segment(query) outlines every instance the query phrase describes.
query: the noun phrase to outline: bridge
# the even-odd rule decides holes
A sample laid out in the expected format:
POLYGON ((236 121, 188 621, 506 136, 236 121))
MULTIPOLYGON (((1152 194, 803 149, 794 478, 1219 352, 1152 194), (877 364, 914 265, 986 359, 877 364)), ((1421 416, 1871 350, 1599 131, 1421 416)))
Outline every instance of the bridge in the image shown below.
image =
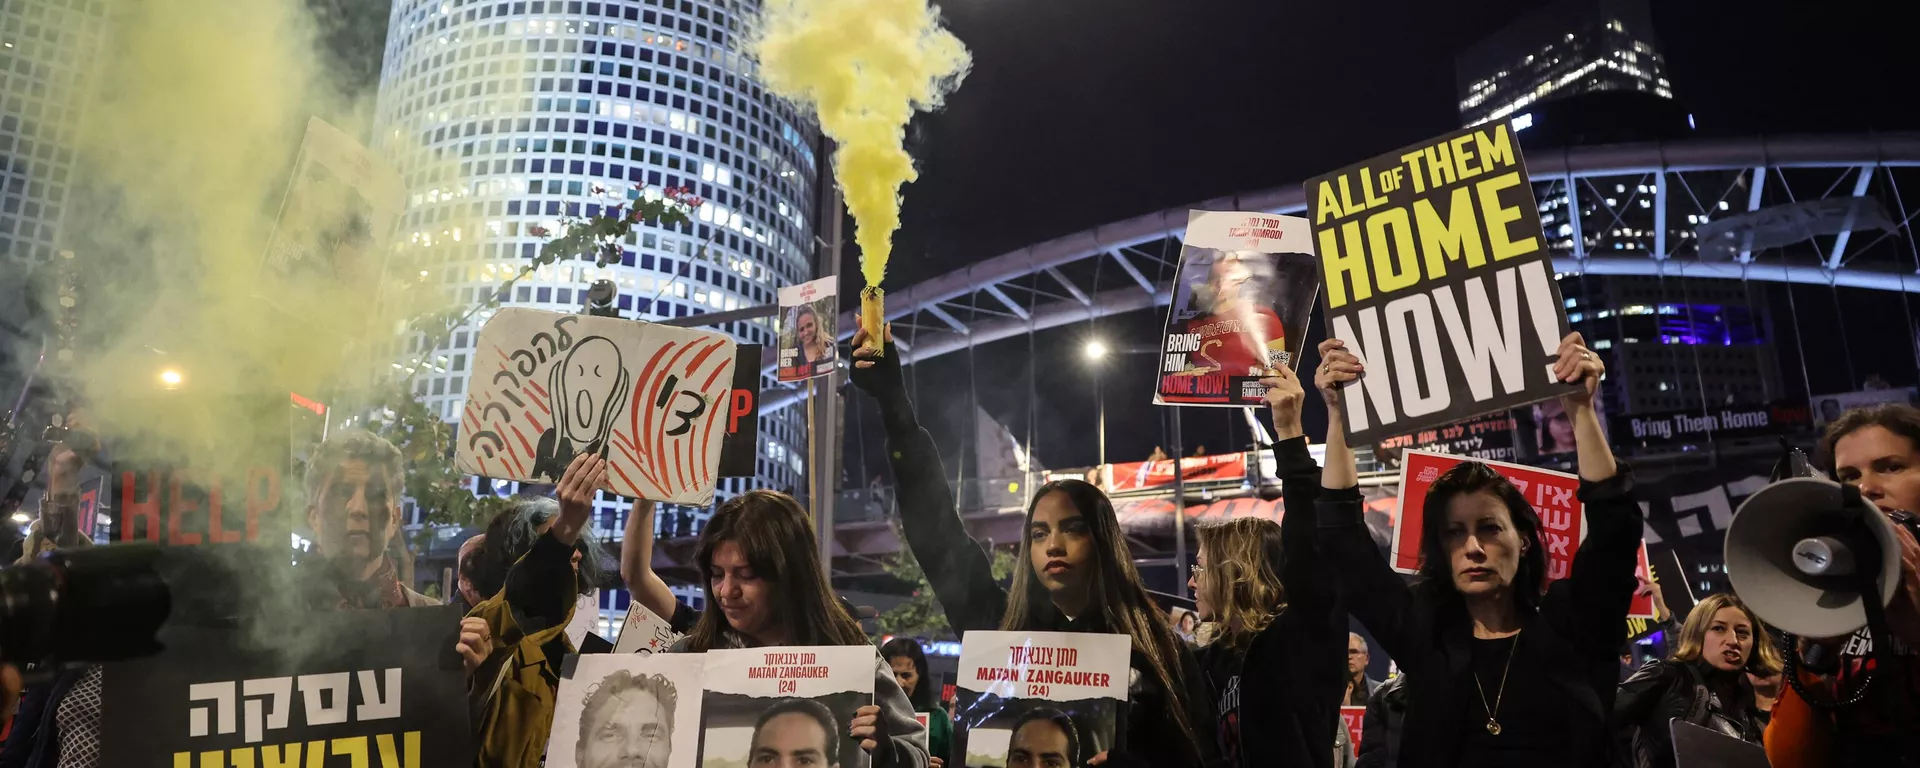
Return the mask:
MULTIPOLYGON (((1920 258, 1909 226, 1920 209, 1906 207, 1902 190, 1920 192, 1920 133, 1689 140, 1525 151, 1556 269, 1563 274, 1632 275, 1753 280, 1920 292, 1920 258), (1785 221, 1821 233, 1773 248, 1700 249, 1696 228, 1709 222, 1815 201, 1839 203, 1828 211, 1841 220, 1822 229, 1819 221, 1785 221), (1852 198, 1872 200, 1878 208, 1849 206, 1852 198), (1568 217, 1570 191, 1582 215, 1568 217)), ((910 363, 1061 325, 1167 305, 1188 210, 1240 210, 1304 216, 1307 204, 1302 185, 1296 183, 1150 212, 1020 248, 906 287, 887 290, 887 311, 903 361, 910 363)), ((775 388, 763 398, 763 413, 797 402, 799 390, 775 388)), ((854 310, 840 317, 841 338, 850 338, 857 323, 854 310)))

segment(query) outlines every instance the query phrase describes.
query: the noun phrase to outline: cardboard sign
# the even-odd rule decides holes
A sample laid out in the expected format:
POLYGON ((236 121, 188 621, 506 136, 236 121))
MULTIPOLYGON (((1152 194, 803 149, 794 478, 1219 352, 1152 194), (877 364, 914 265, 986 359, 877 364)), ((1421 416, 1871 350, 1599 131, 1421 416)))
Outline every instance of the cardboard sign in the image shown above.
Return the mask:
POLYGON ((1296 369, 1318 284, 1309 226, 1305 219, 1261 213, 1190 211, 1175 280, 1174 295, 1161 345, 1160 376, 1154 397, 1158 405, 1261 406, 1266 390, 1257 382, 1269 371, 1283 366, 1296 369))
POLYGON ((295 317, 373 317, 379 282, 390 249, 386 246, 406 204, 404 182, 394 169, 347 134, 317 118, 310 118, 294 173, 266 250, 261 296, 295 317))
POLYGON ((718 473, 722 477, 751 477, 756 475, 756 467, 758 440, 758 413, 760 398, 759 375, 762 345, 742 344, 737 347, 736 361, 731 388, 727 401, 726 434, 722 442, 718 473))
POLYGON ((682 634, 674 631, 669 620, 658 616, 642 605, 640 601, 633 599, 616 641, 614 654, 646 654, 663 653, 681 638, 682 634))
POLYGON ((1343 725, 1347 730, 1350 742, 1355 753, 1357 753, 1361 745, 1363 733, 1364 717, 1366 706, 1340 706, 1340 713, 1343 725))
POLYGON ((1460 422, 1384 439, 1376 447, 1376 455, 1391 451, 1424 450, 1479 459, 1510 460, 1518 458, 1517 426, 1511 412, 1501 411, 1460 422))
POLYGON ((1340 339, 1366 364, 1366 376, 1341 390, 1349 442, 1364 444, 1554 397, 1572 390, 1551 375, 1557 347, 1569 328, 1519 145, 1504 121, 1465 129, 1362 162, 1306 182, 1305 192, 1325 285, 1323 293, 1329 336, 1340 339))
POLYGON ((1056 755, 1066 765, 1080 766, 1099 752, 1115 748, 1118 711, 1127 700, 1131 640, 1125 635, 1078 633, 969 631, 963 637, 958 677, 954 753, 966 766, 1051 765, 1056 755))
POLYGON ((730 768, 761 763, 753 757, 760 751, 780 754, 782 763, 798 753, 819 755, 819 765, 849 768, 866 765, 866 755, 848 734, 856 709, 873 703, 878 660, 876 647, 866 646, 798 646, 709 651, 705 654, 701 768, 730 768))
MULTIPOLYGON (((1540 537, 1547 554, 1547 581, 1565 578, 1569 573, 1574 556, 1585 534, 1584 507, 1577 497, 1580 479, 1574 475, 1501 462, 1483 461, 1487 465, 1516 486, 1534 508, 1540 519, 1540 537)), ((1399 505, 1393 538, 1391 563, 1397 572, 1416 574, 1419 568, 1423 513, 1428 490, 1443 473, 1468 459, 1460 457, 1414 450, 1402 458, 1399 505)))
POLYGON ((470 391, 463 409, 456 463, 462 472, 496 478, 547 483, 556 483, 576 454, 591 453, 610 461, 609 489, 622 496, 671 503, 705 505, 712 501, 729 406, 736 357, 735 342, 724 334, 625 320, 515 308, 501 309, 481 330, 470 391))
POLYGON ((618 654, 585 654, 567 657, 559 686, 545 764, 554 768, 595 768, 636 765, 652 768, 693 768, 698 765, 704 658, 697 654, 622 655, 618 654))
POLYGON ((837 360, 837 326, 839 315, 837 304, 838 278, 827 277, 796 285, 781 288, 778 293, 780 307, 777 354, 777 375, 781 382, 792 382, 832 374, 837 360))
POLYGON ((303 613, 303 626, 240 629, 171 625, 161 632, 166 651, 149 658, 102 667, 100 764, 122 768, 172 768, 179 766, 349 765, 465 768, 473 762, 473 740, 466 701, 466 674, 452 649, 461 615, 456 607, 303 613), (271 647, 262 647, 261 636, 270 637, 271 647))

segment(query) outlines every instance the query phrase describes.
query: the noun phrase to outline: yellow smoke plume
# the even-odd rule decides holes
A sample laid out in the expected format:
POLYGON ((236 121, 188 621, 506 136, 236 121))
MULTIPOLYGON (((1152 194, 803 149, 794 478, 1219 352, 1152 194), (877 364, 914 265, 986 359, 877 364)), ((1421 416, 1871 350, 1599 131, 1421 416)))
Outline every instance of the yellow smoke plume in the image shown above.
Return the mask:
POLYGON ((880 285, 900 221, 900 187, 918 177, 904 145, 905 128, 915 111, 935 110, 966 74, 971 59, 963 44, 940 24, 938 11, 923 0, 768 0, 763 10, 755 48, 764 82, 774 93, 816 109, 823 131, 839 144, 833 168, 857 227, 856 240, 862 250, 862 270, 867 286, 880 285))

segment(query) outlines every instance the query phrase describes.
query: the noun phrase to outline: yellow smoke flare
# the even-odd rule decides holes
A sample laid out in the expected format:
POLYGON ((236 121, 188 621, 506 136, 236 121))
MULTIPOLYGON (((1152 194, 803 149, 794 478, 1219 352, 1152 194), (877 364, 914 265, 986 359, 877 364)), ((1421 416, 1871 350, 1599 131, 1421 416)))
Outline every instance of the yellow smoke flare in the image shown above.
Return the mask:
POLYGON ((760 35, 755 46, 763 80, 774 93, 816 109, 824 132, 839 144, 833 168, 857 227, 856 240, 862 251, 862 270, 866 285, 876 287, 883 281, 894 233, 900 226, 900 187, 918 177, 904 145, 905 128, 915 111, 935 110, 966 74, 972 60, 960 41, 940 25, 938 11, 923 0, 768 0, 762 13, 760 35))

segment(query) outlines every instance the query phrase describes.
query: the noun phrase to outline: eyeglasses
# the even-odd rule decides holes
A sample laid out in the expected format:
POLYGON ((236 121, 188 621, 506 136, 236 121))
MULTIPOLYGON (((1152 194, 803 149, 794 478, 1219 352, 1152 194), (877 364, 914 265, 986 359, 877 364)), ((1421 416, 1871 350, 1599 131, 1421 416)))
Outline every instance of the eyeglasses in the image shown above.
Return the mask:
POLYGON ((1206 571, 1205 567, 1196 564, 1190 566, 1190 575, 1196 577, 1206 571))

